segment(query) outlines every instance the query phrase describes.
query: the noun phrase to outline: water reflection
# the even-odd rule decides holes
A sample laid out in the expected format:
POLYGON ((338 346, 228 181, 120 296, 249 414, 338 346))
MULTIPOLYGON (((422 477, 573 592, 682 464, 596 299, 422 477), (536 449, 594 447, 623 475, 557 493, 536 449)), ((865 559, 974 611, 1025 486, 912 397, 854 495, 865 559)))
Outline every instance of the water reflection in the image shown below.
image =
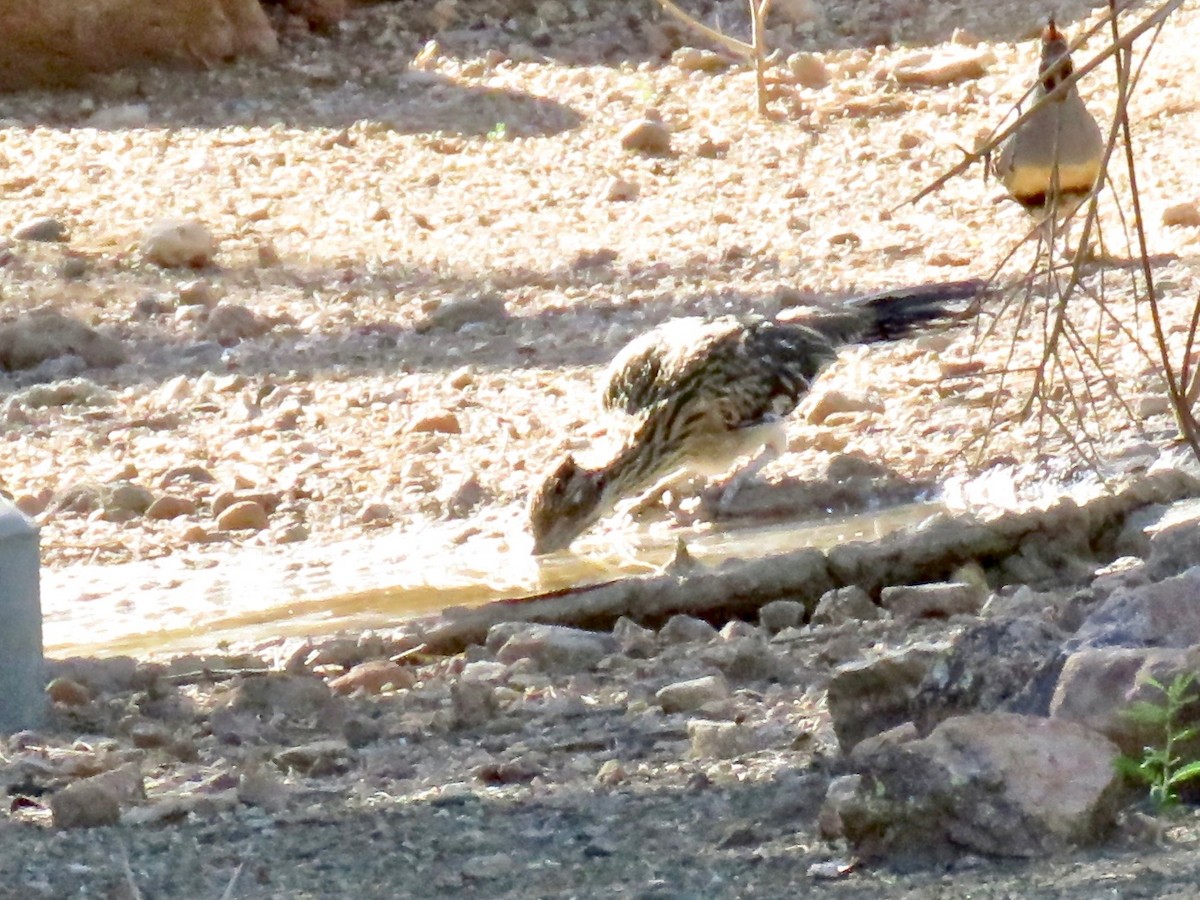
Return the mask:
POLYGON ((682 536, 693 559, 712 566, 733 557, 756 558, 806 547, 827 548, 844 542, 876 540, 901 527, 917 523, 942 509, 938 504, 922 503, 816 522, 775 524, 768 527, 675 529, 640 534, 635 543, 605 534, 578 541, 573 552, 534 561, 521 537, 473 537, 455 545, 449 528, 432 527, 419 533, 394 533, 317 548, 243 549, 232 552, 221 563, 179 556, 115 566, 78 566, 42 575, 47 656, 132 654, 152 657, 214 648, 221 642, 244 646, 283 636, 325 636, 341 631, 394 626, 404 618, 452 606, 477 606, 496 599, 523 596, 658 571, 673 558, 676 538, 682 536))

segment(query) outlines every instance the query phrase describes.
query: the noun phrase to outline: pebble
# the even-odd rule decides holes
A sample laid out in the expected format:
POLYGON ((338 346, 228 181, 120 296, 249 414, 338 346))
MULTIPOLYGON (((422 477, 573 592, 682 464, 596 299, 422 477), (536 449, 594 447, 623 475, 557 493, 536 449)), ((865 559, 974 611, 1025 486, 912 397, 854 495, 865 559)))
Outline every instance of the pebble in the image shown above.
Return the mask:
POLYGON ((600 195, 606 202, 626 202, 634 200, 638 197, 640 189, 637 184, 614 176, 608 179, 602 187, 600 195))
POLYGON ((665 713, 689 712, 697 710, 711 702, 728 698, 731 692, 725 678, 720 675, 711 675, 675 683, 665 686, 657 692, 656 698, 665 713))
POLYGON ((798 52, 790 55, 787 60, 788 69, 795 82, 802 87, 811 88, 822 88, 830 82, 831 74, 820 57, 812 53, 798 52))
POLYGON ((796 601, 786 600, 776 600, 765 604, 759 611, 759 621, 761 626, 771 632, 779 632, 786 628, 796 627, 804 623, 807 612, 805 604, 796 601))
POLYGON ((150 123, 151 117, 149 105, 142 103, 134 103, 101 108, 92 113, 84 122, 85 127, 103 130, 110 130, 114 131, 141 128, 145 127, 150 123))
POLYGON ((1164 210, 1162 216, 1162 222, 1164 226, 1200 227, 1200 206, 1195 202, 1189 201, 1171 205, 1164 210))
POLYGON ((178 303, 183 306, 194 306, 213 307, 217 302, 217 298, 209 282, 202 280, 193 280, 181 284, 178 289, 178 303))
POLYGON ((721 722, 705 720, 693 720, 688 722, 687 731, 693 758, 731 759, 760 749, 761 744, 758 733, 751 727, 738 722, 721 722))
POLYGON ((65 242, 68 238, 68 229, 62 221, 53 217, 39 217, 27 221, 18 226, 13 232, 12 237, 17 240, 37 242, 65 242))
POLYGON ((234 504, 221 512, 217 518, 217 527, 224 531, 251 530, 259 531, 266 528, 269 523, 267 513, 258 502, 251 500, 245 500, 234 504))
POLYGON ((873 602, 869 594, 862 588, 856 585, 828 591, 820 598, 810 621, 815 625, 838 625, 856 621, 870 621, 886 618, 889 613, 873 602))
POLYGON ((718 633, 714 627, 703 620, 690 616, 679 614, 671 617, 659 632, 659 638, 665 643, 681 643, 696 642, 707 643, 717 637, 718 633))
POLYGON ((933 617, 947 617, 958 614, 974 614, 979 612, 986 598, 985 593, 978 586, 963 582, 943 582, 915 585, 888 586, 882 589, 880 605, 897 617, 911 619, 933 617))
POLYGON ((388 690, 409 688, 417 681, 412 669, 387 660, 370 660, 354 666, 347 672, 329 682, 330 689, 337 694, 350 694, 360 691, 366 694, 376 695, 388 690))
POLYGON ((293 771, 312 777, 317 777, 331 775, 346 771, 354 754, 346 742, 341 739, 326 739, 288 748, 275 755, 274 761, 283 771, 293 771))
POLYGON ((462 430, 458 419, 452 412, 441 412, 423 416, 414 421, 409 428, 410 433, 427 433, 460 434, 462 430))
POLYGON ((188 498, 171 495, 163 495, 154 500, 145 512, 146 517, 152 520, 168 520, 196 514, 197 508, 195 502, 188 498))
POLYGON ((722 71, 729 68, 735 62, 728 57, 718 52, 690 47, 681 47, 674 52, 671 57, 671 63, 683 71, 694 71, 713 72, 722 71))
POLYGON ((50 799, 53 826, 60 829, 88 828, 118 824, 121 814, 120 805, 114 792, 106 785, 86 779, 70 784, 53 794, 50 799))
POLYGON ((151 224, 142 234, 140 247, 143 258, 150 262, 166 268, 201 268, 210 264, 216 252, 216 241, 206 227, 198 221, 187 219, 164 219, 151 224))
POLYGON ((205 339, 212 340, 224 347, 229 347, 248 339, 259 337, 270 331, 272 326, 270 322, 262 318, 246 307, 239 304, 223 303, 213 308, 205 320, 201 332, 205 339))
POLYGON ((46 686, 46 694, 53 702, 67 706, 84 706, 92 699, 92 692, 84 685, 72 679, 64 677, 58 677, 51 680, 46 686))
POLYGON ((671 134, 657 112, 651 111, 643 118, 632 121, 621 130, 619 138, 620 146, 627 151, 653 155, 665 155, 671 152, 671 134))

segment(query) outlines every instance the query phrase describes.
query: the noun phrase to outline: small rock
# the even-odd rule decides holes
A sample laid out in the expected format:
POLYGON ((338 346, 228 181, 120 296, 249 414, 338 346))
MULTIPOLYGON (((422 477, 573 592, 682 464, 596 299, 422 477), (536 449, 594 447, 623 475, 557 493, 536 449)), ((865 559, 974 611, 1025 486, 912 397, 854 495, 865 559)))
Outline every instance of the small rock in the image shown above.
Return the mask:
POLYGON ((468 878, 478 880, 488 880, 498 878, 511 873, 517 865, 517 861, 510 853, 495 853, 470 857, 463 863, 462 874, 468 878))
POLYGON ((455 725, 460 728, 473 728, 491 720, 496 714, 499 708, 499 703, 494 686, 484 681, 469 680, 452 682, 450 687, 452 705, 455 716, 455 725))
POLYGON ((137 722, 129 730, 129 737, 134 747, 141 749, 154 749, 168 746, 172 742, 174 737, 171 731, 160 723, 154 722, 137 722))
POLYGON ((68 238, 68 231, 66 225, 58 219, 53 217, 40 217, 25 221, 15 229, 12 236, 17 240, 40 242, 65 242, 68 238))
POLYGON ((221 512, 217 519, 218 528, 224 531, 231 531, 248 530, 259 531, 268 527, 269 522, 267 513, 258 502, 251 500, 246 500, 234 504, 221 512))
MULTIPOLYGON (((1169 686, 1177 675, 1200 671, 1200 648, 1143 648, 1104 647, 1083 649, 1069 655, 1055 685, 1049 711, 1053 718, 1076 722, 1105 735, 1129 755, 1140 759, 1145 747, 1161 742, 1162 728, 1124 714, 1130 704, 1141 700, 1161 706, 1162 693, 1150 685, 1150 678, 1169 686)), ((1196 725, 1196 711, 1193 705, 1183 710, 1175 723, 1180 728, 1196 725)), ((1194 759, 1199 749, 1194 741, 1174 748, 1185 759, 1194 759)))
POLYGON ((811 88, 818 88, 823 87, 830 82, 830 72, 820 57, 812 53, 798 52, 790 55, 787 60, 787 65, 794 81, 802 87, 811 88))
POLYGON ((998 617, 971 625, 955 638, 948 652, 932 666, 912 703, 914 719, 922 733, 927 733, 939 722, 953 715, 999 711, 1046 715, 1059 669, 1062 665, 1061 646, 1066 634, 1037 616, 1022 617, 998 617))
POLYGON ((165 219, 154 223, 145 230, 140 241, 141 253, 146 260, 165 268, 200 268, 211 264, 216 251, 216 242, 205 226, 194 220, 165 219))
POLYGON ((985 75, 989 66, 995 61, 994 56, 988 48, 977 50, 964 49, 949 55, 938 57, 926 52, 917 53, 898 62, 885 73, 900 84, 917 86, 936 87, 951 84, 958 81, 981 78, 985 75))
POLYGON ((48 361, 71 355, 78 357, 88 366, 109 367, 118 365, 126 360, 125 350, 119 342, 72 318, 48 309, 42 309, 21 316, 13 321, 0 325, 0 368, 10 370, 32 369, 48 361))
POLYGON ((639 194, 639 186, 635 183, 613 176, 605 182, 599 194, 606 202, 625 202, 635 200, 639 194))
POLYGON ((687 728, 692 758, 730 759, 762 749, 761 737, 755 729, 743 723, 731 722, 720 722, 694 719, 688 722, 687 728))
POLYGON ((815 398, 809 408, 808 418, 811 423, 818 425, 822 424, 833 415, 841 413, 885 413, 885 406, 878 396, 872 393, 854 394, 834 389, 828 389, 815 398))
POLYGON ((92 692, 84 685, 72 679, 64 677, 58 677, 51 680, 46 686, 46 694, 52 702, 68 706, 84 706, 92 699, 92 692))
POLYGON ((686 615, 678 614, 671 617, 659 632, 659 639, 665 643, 672 644, 694 642, 706 643, 716 638, 718 633, 712 625, 700 619, 686 615))
POLYGON ((690 47, 680 47, 671 55, 671 63, 683 71, 697 71, 712 72, 723 71, 731 66, 734 62, 730 58, 718 52, 690 47))
POLYGON ((705 646, 700 652, 700 657, 706 664, 717 668, 729 679, 742 682, 774 678, 779 674, 780 660, 772 649, 760 637, 738 638, 705 646))
POLYGON ((859 741, 903 723, 912 717, 914 699, 931 668, 944 652, 941 648, 920 643, 899 652, 888 653, 875 659, 852 663, 837 669, 830 681, 827 691, 827 704, 835 733, 844 752, 849 752, 859 741))
POLYGON ((209 282, 202 280, 193 280, 181 284, 178 289, 178 303, 182 306, 191 306, 212 307, 216 305, 217 298, 209 282))
POLYGON ((840 625, 855 621, 871 621, 886 618, 888 613, 873 602, 867 592, 856 584, 826 592, 819 600, 811 619, 812 625, 840 625))
POLYGON ((128 512, 140 515, 146 512, 154 501, 153 494, 147 489, 138 485, 125 482, 110 486, 104 501, 105 513, 120 512, 128 512))
POLYGON ((489 293, 472 297, 457 299, 438 304, 424 319, 416 324, 415 329, 418 333, 425 333, 435 328, 450 331, 457 331, 469 325, 481 325, 503 323, 509 318, 509 312, 503 298, 494 294, 489 293))
POLYGON ((295 771, 310 777, 317 777, 342 773, 348 770, 354 754, 343 739, 326 739, 292 747, 277 753, 273 760, 283 771, 295 771))
POLYGON ((806 605, 798 601, 784 600, 775 600, 764 605, 759 611, 759 621, 761 626, 768 631, 773 633, 781 631, 786 628, 794 628, 803 624, 807 613, 806 605))
POLYGON ((576 672, 594 668, 604 656, 611 652, 613 642, 610 636, 580 629, 550 625, 527 625, 510 637, 495 654, 500 662, 510 664, 520 659, 530 659, 543 671, 576 672))
POLYGON ((201 330, 202 335, 205 339, 215 341, 223 347, 234 346, 242 341, 259 337, 269 332, 272 327, 271 323, 261 318, 251 310, 242 305, 230 303, 221 303, 212 309, 205 320, 201 330))
POLYGON ((772 13, 782 20, 791 24, 801 26, 820 21, 825 16, 821 4, 813 0, 777 0, 771 8, 772 13))
POLYGON ((730 696, 730 688, 722 675, 710 675, 668 685, 657 691, 656 698, 665 713, 688 712, 697 710, 709 702, 726 699, 730 696))
MULTIPOLYGON (((1116 588, 1108 598, 1088 615, 1074 637, 1085 646, 1154 646, 1185 647, 1200 644, 1200 605, 1194 600, 1200 593, 1200 565, 1175 576, 1164 578, 1156 583, 1116 588)), ((1183 532, 1170 541, 1175 549, 1200 547, 1200 532, 1192 533, 1183 532)), ((1165 555, 1157 556, 1152 552, 1147 568, 1152 577, 1157 564, 1168 559, 1165 555)))
POLYGON ((181 517, 194 515, 197 510, 195 502, 187 498, 170 495, 163 495, 154 500, 145 512, 146 517, 153 520, 169 520, 181 517))
POLYGON ((884 587, 881 592, 881 606, 898 618, 911 619, 936 617, 943 618, 961 614, 978 614, 986 598, 979 586, 962 582, 943 582, 914 585, 884 587))
POLYGON ((104 782, 96 782, 89 778, 72 783, 53 794, 49 800, 54 827, 62 829, 87 828, 114 825, 120 821, 120 804, 113 790, 104 782))
POLYGON ((84 123, 87 127, 102 130, 120 131, 147 127, 151 120, 150 105, 143 103, 130 103, 100 108, 91 114, 84 123))
POLYGON ((657 112, 648 112, 646 117, 631 122, 622 129, 619 138, 621 147, 628 151, 654 155, 662 155, 669 154, 671 149, 671 138, 670 133, 657 112))
POLYGON ((345 674, 331 680, 328 685, 335 694, 350 694, 360 690, 367 694, 379 694, 385 690, 409 688, 417 681, 410 668, 402 666, 388 660, 370 660, 354 666, 345 674))
POLYGON ((415 420, 409 428, 410 433, 428 433, 461 434, 461 426, 457 417, 451 412, 443 412, 425 415, 415 420))
POLYGON ((613 635, 617 642, 619 651, 626 656, 637 659, 646 659, 651 658, 657 653, 658 647, 655 633, 651 630, 639 625, 627 617, 621 616, 613 626, 613 635))
POLYGON ((394 513, 390 505, 383 501, 367 501, 360 510, 357 517, 359 522, 363 524, 387 524, 395 519, 394 513))
POLYGON ((1188 201, 1169 206, 1162 213, 1162 225, 1170 227, 1176 226, 1189 227, 1200 227, 1200 207, 1196 202, 1188 201))

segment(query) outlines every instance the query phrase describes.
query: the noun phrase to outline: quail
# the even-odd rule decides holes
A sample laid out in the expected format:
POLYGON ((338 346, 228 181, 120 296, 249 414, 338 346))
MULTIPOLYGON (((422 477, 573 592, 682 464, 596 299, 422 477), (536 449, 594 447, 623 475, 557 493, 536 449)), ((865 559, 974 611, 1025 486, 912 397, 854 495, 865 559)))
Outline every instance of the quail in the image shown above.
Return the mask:
MULTIPOLYGON (((1105 139, 1074 84, 1044 104, 1004 142, 994 164, 994 172, 1012 197, 1037 218, 1066 217, 1091 193, 1099 176, 1105 148, 1105 139)), ((1041 36, 1041 56, 1035 100, 1043 99, 1072 74, 1073 68, 1066 38, 1051 17, 1041 36)))

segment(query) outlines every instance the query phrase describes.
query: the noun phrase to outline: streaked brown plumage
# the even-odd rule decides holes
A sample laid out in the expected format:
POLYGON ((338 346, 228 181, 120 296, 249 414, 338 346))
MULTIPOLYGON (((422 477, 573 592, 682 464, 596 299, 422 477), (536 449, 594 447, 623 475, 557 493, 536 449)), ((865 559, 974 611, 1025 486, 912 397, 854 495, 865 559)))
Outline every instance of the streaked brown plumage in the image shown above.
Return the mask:
POLYGON ((841 346, 852 341, 873 342, 899 338, 921 323, 949 315, 944 301, 973 297, 979 285, 965 282, 932 290, 895 292, 867 298, 807 322, 780 322, 757 317, 686 318, 670 320, 629 343, 608 366, 600 398, 605 409, 633 417, 634 425, 617 451, 604 465, 590 469, 579 465, 571 455, 562 460, 530 497, 529 512, 535 554, 563 549, 626 498, 638 497, 689 472, 710 475, 726 472, 737 459, 766 447, 779 454, 786 447, 781 420, 800 402, 822 370, 835 359, 841 346))
MULTIPOLYGON (((1033 214, 1040 217, 1048 214, 1069 215, 1092 191, 1099 175, 1105 147, 1104 138, 1099 127, 1080 96, 1076 86, 1072 85, 1042 106, 1005 141, 995 161, 994 171, 1012 197, 1033 214)), ((1066 38, 1051 18, 1043 32, 1038 86, 1033 100, 1040 100, 1073 74, 1073 66, 1066 38)))

